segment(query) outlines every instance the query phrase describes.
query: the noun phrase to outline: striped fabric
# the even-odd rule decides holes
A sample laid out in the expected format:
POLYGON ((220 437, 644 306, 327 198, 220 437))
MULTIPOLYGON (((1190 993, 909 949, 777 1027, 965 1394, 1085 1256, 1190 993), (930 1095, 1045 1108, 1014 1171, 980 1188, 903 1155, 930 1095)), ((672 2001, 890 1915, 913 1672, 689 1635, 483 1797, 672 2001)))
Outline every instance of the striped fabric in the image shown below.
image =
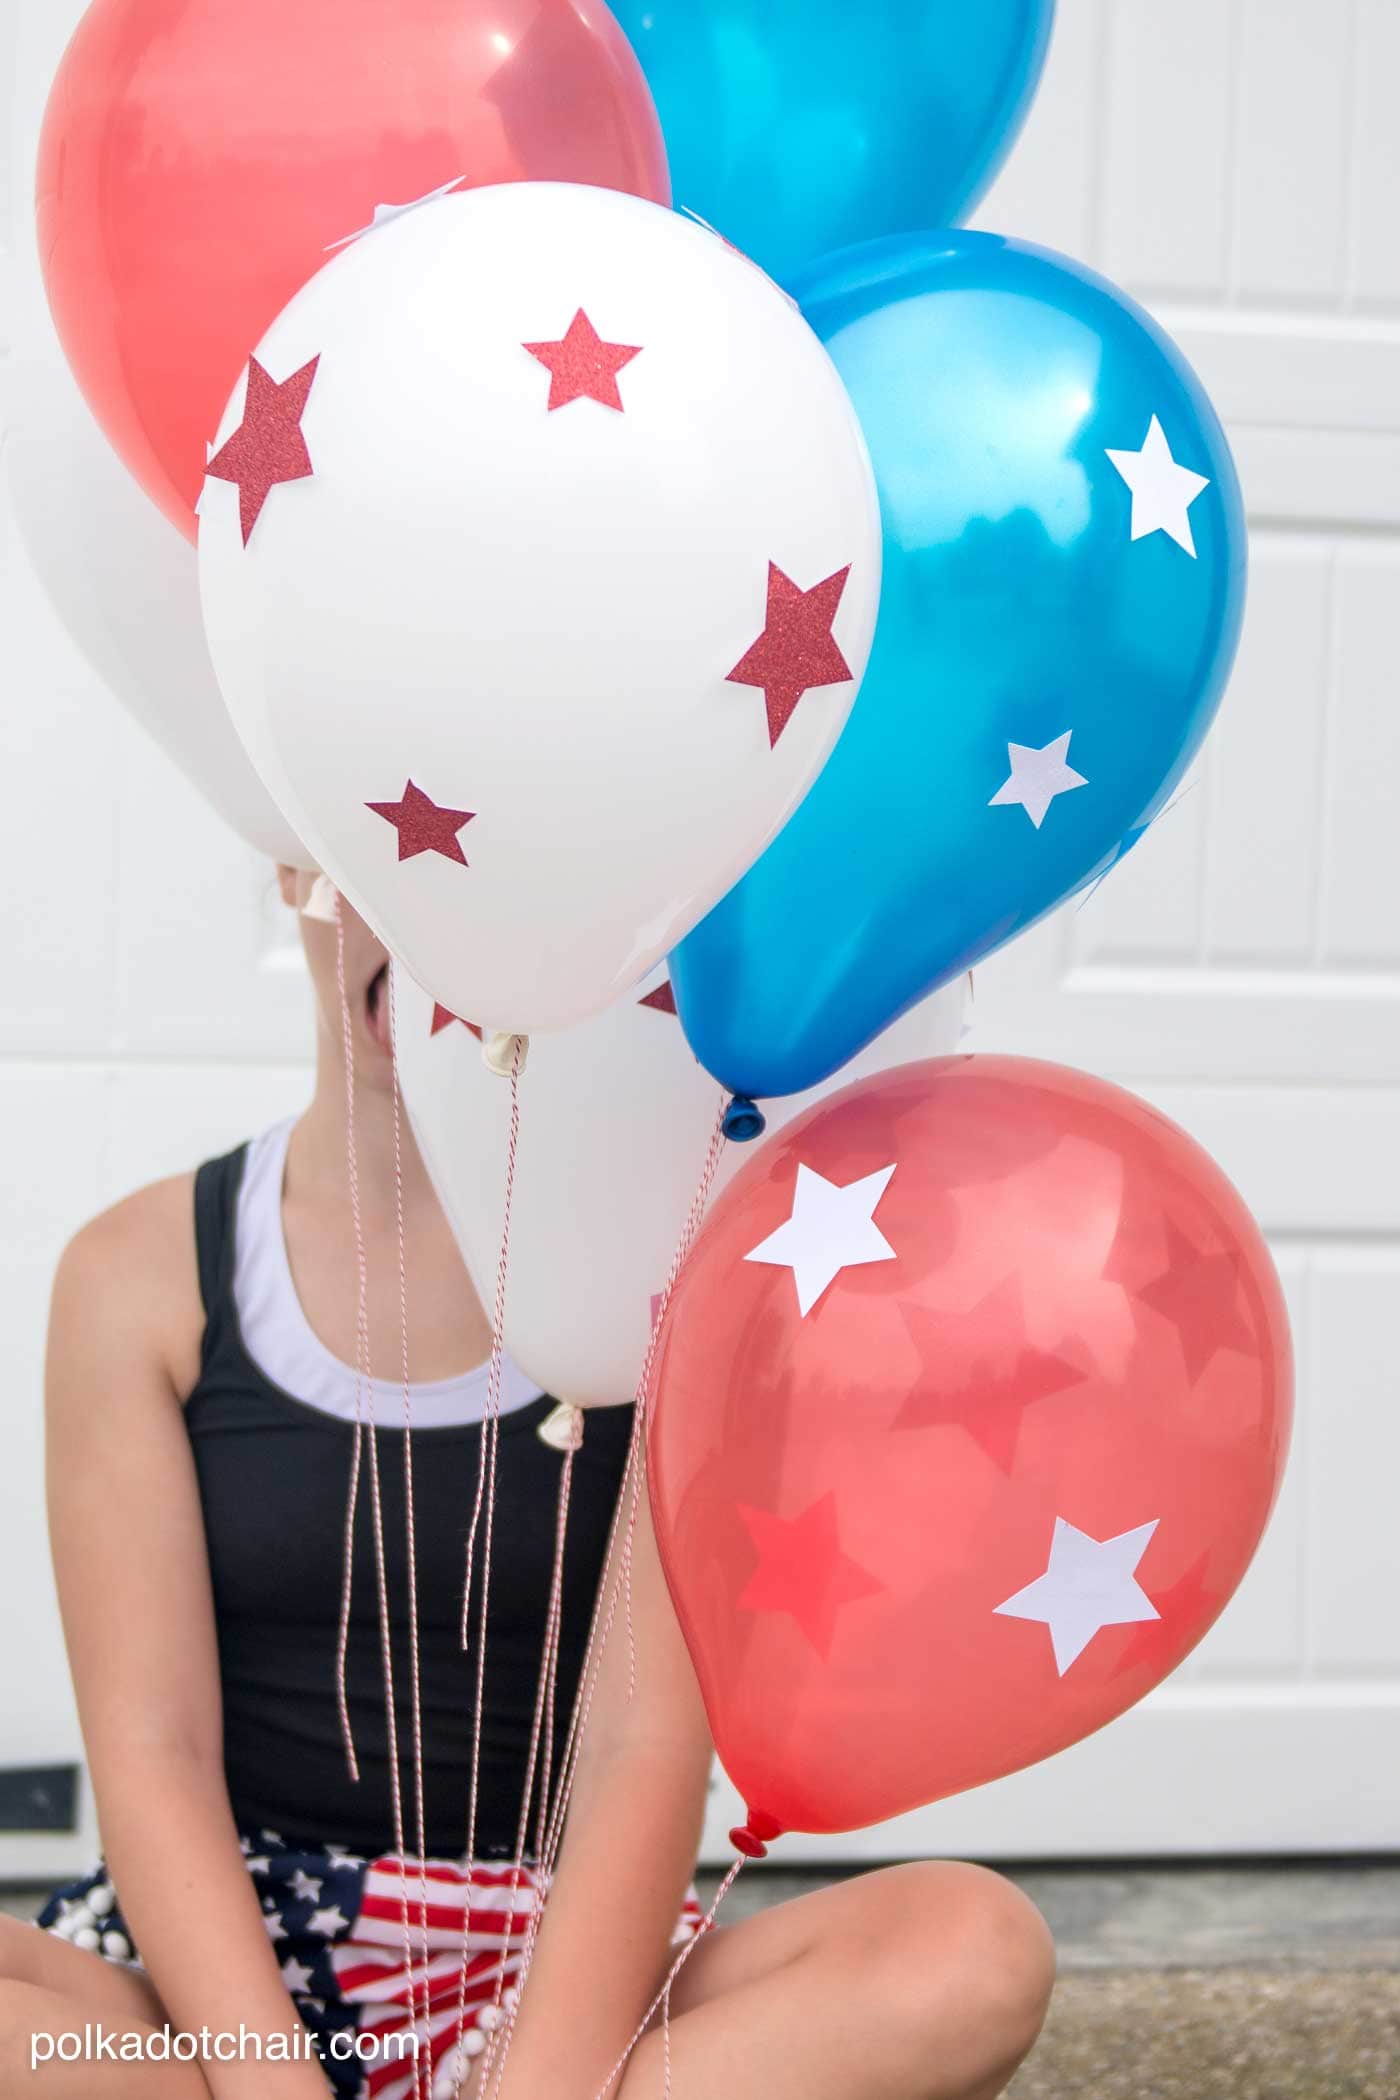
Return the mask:
MULTIPOLYGON (((315 1850, 267 1829, 241 1834, 240 1843, 287 1989, 299 2015, 316 2040, 323 2069, 336 2100, 414 2100, 428 2089, 434 2100, 451 2100, 461 2061, 462 2084, 491 2032, 513 2005, 529 1926, 543 1897, 537 1868, 479 1861, 469 1876, 464 1862, 382 1856, 369 1862, 341 1847, 315 1850), (431 2066, 427 2081, 420 2070, 415 2093, 415 2065, 431 2066)), ((41 1926, 108 1959, 140 1967, 140 1956, 103 1862, 90 1873, 55 1892, 39 1918, 41 1926)), ((672 1940, 677 1947, 695 1935, 702 1917, 693 1891, 688 1894, 672 1940)))
MULTIPOLYGON (((419 2036, 418 2057, 431 2060, 433 2100, 449 2100, 458 2078, 455 2043, 460 2035, 465 2072, 517 1998, 515 1987, 530 1923, 542 1899, 542 1881, 534 1868, 479 1863, 469 1875, 463 1863, 408 1860, 386 1855, 368 1864, 358 1915, 351 1933, 332 1948, 331 1960, 342 2001, 358 2008, 362 2047, 373 2037, 373 2053, 366 2056, 364 2089, 370 2100, 408 2100, 414 2091, 414 2053, 404 2046, 413 2032, 419 2036), (413 1960, 405 1964, 405 1932, 413 1960)), ((688 1895, 672 1944, 682 1944, 697 1931, 702 1913, 693 1892, 688 1895)))

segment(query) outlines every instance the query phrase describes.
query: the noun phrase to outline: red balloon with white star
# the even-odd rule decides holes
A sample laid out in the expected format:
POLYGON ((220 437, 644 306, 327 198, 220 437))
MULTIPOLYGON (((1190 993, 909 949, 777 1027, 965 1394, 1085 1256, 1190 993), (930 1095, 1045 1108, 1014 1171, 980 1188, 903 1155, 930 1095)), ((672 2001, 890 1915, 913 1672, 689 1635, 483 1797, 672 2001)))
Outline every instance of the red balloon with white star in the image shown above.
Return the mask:
POLYGON ((620 27, 599 0, 201 0, 93 0, 61 62, 44 120, 37 177, 38 243, 55 321, 73 372, 112 445, 167 516, 192 540, 207 446, 248 354, 295 292, 350 238, 443 191, 531 179, 585 182, 669 202, 669 181, 659 124, 642 72, 620 27))
POLYGON ((658 1543, 723 1763, 750 1812, 735 1841, 750 1852, 784 1831, 835 1832, 873 1823, 1038 1762, 1102 1726, 1158 1684, 1203 1637, 1243 1579, 1277 1495, 1292 1414, 1292 1352, 1280 1287, 1262 1236, 1237 1192, 1194 1140, 1142 1101, 1092 1076, 1027 1059, 965 1056, 902 1067, 841 1090, 764 1145, 718 1201, 681 1273, 661 1340, 648 1440, 648 1479, 658 1543))

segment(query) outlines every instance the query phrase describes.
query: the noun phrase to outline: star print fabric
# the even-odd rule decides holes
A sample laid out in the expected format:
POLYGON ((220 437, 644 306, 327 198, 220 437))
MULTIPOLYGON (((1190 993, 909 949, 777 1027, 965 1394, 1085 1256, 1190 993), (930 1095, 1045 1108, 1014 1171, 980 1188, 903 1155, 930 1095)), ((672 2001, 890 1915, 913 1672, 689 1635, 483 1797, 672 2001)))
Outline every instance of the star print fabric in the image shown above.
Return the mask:
MULTIPOLYGON (((318 2048, 323 2069, 338 2100, 407 2100, 414 2091, 414 2055, 405 2043, 415 2015, 431 2065, 430 2088, 435 2100, 454 2092, 458 2040, 468 2067, 514 2002, 526 1936, 546 1886, 535 1866, 504 1861, 477 1862, 470 1874, 461 1860, 366 1859, 342 1849, 305 1849, 265 1829, 241 1834, 240 1844, 292 2002, 318 2048), (414 1959, 414 1987, 405 1971, 405 1916, 414 1959), (471 1912, 463 1990, 463 1940, 469 1894, 471 1912), (458 2027, 459 1995, 465 2016, 458 2027)), ((127 1966, 143 1966, 104 1861, 89 1874, 56 1890, 37 1920, 42 1929, 127 1966)), ((694 1891, 689 1892, 672 1939, 676 1946, 695 1935, 702 1914, 694 1891)))

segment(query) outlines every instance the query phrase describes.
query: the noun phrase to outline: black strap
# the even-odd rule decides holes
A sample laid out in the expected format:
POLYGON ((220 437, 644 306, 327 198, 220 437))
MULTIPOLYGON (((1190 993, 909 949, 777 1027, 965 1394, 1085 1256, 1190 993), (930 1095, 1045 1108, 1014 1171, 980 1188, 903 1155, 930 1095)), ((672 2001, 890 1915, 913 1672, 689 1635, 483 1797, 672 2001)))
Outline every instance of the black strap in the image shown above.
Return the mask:
POLYGON ((247 1153, 246 1143, 228 1154, 199 1166, 194 1181, 194 1219, 199 1281, 206 1322, 206 1341, 210 1325, 230 1299, 235 1251, 235 1220, 237 1199, 247 1153))

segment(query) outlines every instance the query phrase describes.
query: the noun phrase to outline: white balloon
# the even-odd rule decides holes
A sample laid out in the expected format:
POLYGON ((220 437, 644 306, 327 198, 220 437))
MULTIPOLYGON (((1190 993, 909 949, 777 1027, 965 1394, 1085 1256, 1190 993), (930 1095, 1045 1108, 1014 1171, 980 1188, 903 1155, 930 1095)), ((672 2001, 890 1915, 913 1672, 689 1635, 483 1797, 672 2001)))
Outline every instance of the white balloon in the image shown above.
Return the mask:
POLYGON ((196 553, 148 499, 105 441, 53 343, 51 356, 36 355, 16 363, 8 377, 5 464, 12 514, 36 576, 64 626, 96 673, 224 820, 256 850, 291 866, 311 867, 306 851, 259 779, 232 726, 211 665, 201 619, 196 553))
MULTIPOLYGON (((255 352, 269 383, 284 384, 318 359, 298 424, 312 470, 270 487, 244 544, 243 484, 210 475, 201 496, 200 564, 207 633, 225 698, 255 762, 336 884, 421 984, 494 1030, 558 1028, 600 1009, 643 975, 744 871, 803 796, 839 735, 869 651, 878 602, 881 534, 873 475, 849 398, 822 346, 784 294, 742 257, 695 223, 638 198, 577 185, 517 184, 449 195, 367 235, 330 262, 294 298, 255 352), (729 679, 766 627, 772 563, 803 594, 831 585, 830 635, 851 675, 778 636, 772 682, 809 680, 771 745, 765 690, 729 679), (632 353, 588 393, 551 406, 562 345, 580 313, 605 347, 632 353), (382 812, 417 795, 439 810, 434 850, 382 812)), ((241 379, 217 436, 220 449, 245 426, 248 393, 241 379)))
MULTIPOLYGON (((693 1057, 675 1014, 650 1006, 635 992, 600 1015, 567 1031, 533 1039, 519 1087, 520 1130, 506 1287, 505 1346, 536 1383, 579 1406, 630 1399, 644 1358, 654 1295, 661 1293, 701 1172, 723 1092, 693 1057)), ((394 969, 397 1062, 404 1099, 421 1152, 483 1304, 493 1303, 502 1223, 509 1124, 509 1084, 486 1068, 478 1039, 461 1022, 446 1018, 403 969, 394 969)), ((960 979, 911 1010, 824 1085, 808 1093, 763 1103, 770 1134, 825 1094, 890 1066, 953 1052, 959 1039, 964 987, 960 979)), ((752 1145, 728 1143, 721 1154, 715 1192, 752 1156, 752 1145)))

